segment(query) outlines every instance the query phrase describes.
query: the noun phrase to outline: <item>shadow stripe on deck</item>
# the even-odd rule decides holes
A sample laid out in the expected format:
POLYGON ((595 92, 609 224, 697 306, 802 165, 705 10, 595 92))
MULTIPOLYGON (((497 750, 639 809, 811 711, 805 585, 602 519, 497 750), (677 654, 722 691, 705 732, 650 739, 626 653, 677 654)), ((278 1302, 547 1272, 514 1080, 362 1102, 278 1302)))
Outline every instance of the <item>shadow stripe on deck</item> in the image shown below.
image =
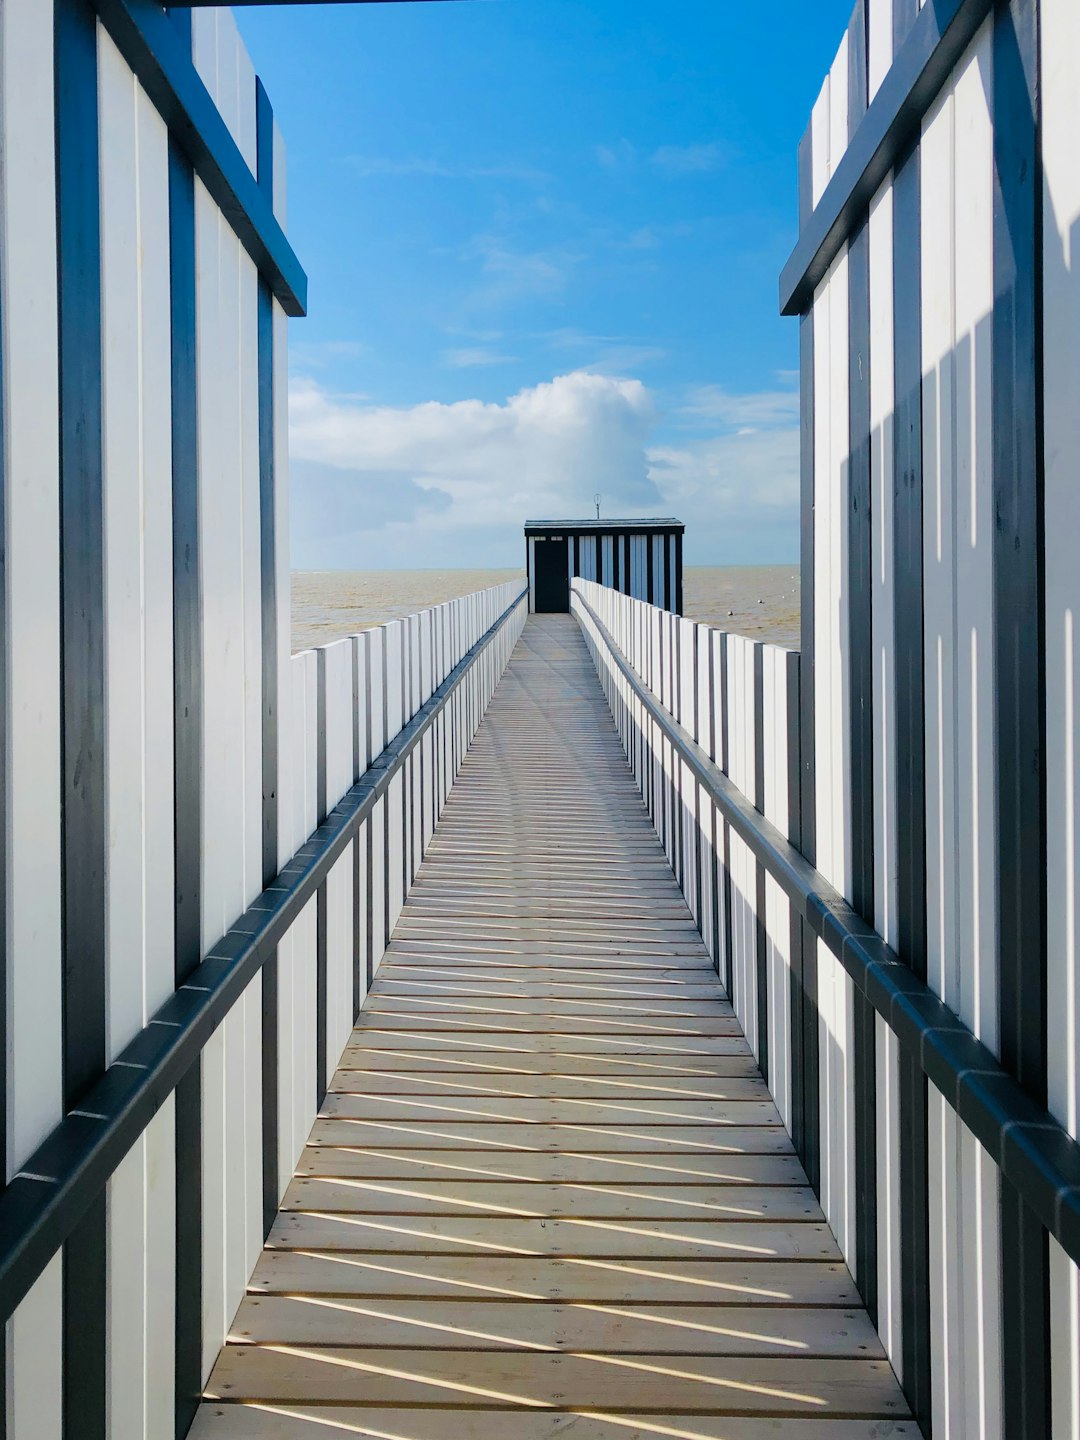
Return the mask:
POLYGON ((465 761, 208 1388, 193 1433, 197 1440, 279 1440, 340 1434, 411 1440, 611 1440, 658 1435, 698 1440, 911 1440, 919 1434, 722 990, 644 809, 575 621, 566 616, 532 616, 465 761))

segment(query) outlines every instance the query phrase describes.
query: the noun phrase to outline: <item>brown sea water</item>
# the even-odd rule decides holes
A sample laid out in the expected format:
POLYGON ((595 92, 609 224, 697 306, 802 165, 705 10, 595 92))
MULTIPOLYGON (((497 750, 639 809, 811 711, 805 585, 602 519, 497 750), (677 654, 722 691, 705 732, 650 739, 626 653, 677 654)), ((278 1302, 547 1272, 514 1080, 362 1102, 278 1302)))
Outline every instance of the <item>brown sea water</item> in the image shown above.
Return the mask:
MULTIPOLYGON (((292 575, 292 646, 294 653, 520 576, 524 580, 524 571, 511 569, 433 569, 386 571, 294 571, 292 575)), ((784 566, 740 567, 687 567, 684 572, 684 603, 687 616, 714 626, 778 644, 799 645, 799 567, 784 566)))

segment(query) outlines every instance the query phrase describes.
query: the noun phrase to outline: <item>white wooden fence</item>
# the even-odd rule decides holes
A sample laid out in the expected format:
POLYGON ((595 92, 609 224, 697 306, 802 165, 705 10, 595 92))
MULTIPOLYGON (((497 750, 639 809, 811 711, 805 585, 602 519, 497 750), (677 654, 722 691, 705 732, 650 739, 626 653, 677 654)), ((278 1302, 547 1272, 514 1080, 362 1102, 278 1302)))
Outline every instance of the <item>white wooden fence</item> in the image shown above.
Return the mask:
POLYGON ((108 1096, 137 1077, 161 1035, 179 1031, 225 961, 205 962, 286 862, 504 612, 522 587, 500 586, 290 659, 285 324, 303 308, 303 276, 285 238, 285 154, 230 11, 166 11, 134 0, 3 0, 0 10, 0 527, 2 534, 0 743, 2 1116, 6 1190, 0 1198, 0 1286, 7 1300, 0 1433, 23 1440, 170 1440, 185 1431, 340 1053, 466 747, 524 621, 524 601, 467 670, 317 894, 183 1070, 160 1082, 141 1129, 108 1096), (93 1175, 104 1142, 120 1164, 93 1175))
POLYGON ((665 850, 749 1042, 765 1074, 786 1125, 791 1130, 791 997, 792 924, 788 900, 728 824, 620 675, 580 598, 586 599, 646 688, 781 832, 797 839, 797 741, 798 653, 712 628, 586 580, 574 579, 571 604, 596 663, 628 757, 665 850))

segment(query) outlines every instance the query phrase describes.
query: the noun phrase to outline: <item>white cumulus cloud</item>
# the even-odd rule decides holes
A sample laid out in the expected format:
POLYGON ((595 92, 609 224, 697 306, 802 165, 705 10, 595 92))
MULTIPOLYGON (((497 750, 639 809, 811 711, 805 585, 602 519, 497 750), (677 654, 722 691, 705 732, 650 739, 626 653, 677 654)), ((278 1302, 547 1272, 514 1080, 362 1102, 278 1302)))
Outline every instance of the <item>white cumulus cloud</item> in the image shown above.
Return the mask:
POLYGON ((696 391, 678 414, 696 421, 692 435, 676 430, 674 443, 657 442, 658 412, 651 392, 639 379, 576 370, 523 390, 503 401, 427 402, 410 406, 377 405, 357 396, 335 394, 311 378, 295 380, 290 399, 295 566, 312 568, 518 564, 523 554, 521 530, 524 519, 589 515, 597 491, 607 515, 675 514, 687 522, 690 563, 731 563, 793 558, 797 534, 798 429, 785 402, 765 403, 760 396, 720 398, 720 392, 696 391), (767 428, 731 432, 734 421, 763 420, 767 428))

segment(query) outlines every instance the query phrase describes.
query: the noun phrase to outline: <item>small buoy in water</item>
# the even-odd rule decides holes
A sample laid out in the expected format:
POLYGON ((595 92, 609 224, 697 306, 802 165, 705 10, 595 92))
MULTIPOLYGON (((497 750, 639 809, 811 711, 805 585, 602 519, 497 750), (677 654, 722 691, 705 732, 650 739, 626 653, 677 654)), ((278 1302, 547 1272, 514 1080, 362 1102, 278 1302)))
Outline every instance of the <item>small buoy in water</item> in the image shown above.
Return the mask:
POLYGON ((757 603, 760 605, 764 603, 763 599, 759 598, 757 603))
POLYGON ((727 611, 729 617, 731 617, 734 615, 734 611, 729 609, 728 613, 727 611))

